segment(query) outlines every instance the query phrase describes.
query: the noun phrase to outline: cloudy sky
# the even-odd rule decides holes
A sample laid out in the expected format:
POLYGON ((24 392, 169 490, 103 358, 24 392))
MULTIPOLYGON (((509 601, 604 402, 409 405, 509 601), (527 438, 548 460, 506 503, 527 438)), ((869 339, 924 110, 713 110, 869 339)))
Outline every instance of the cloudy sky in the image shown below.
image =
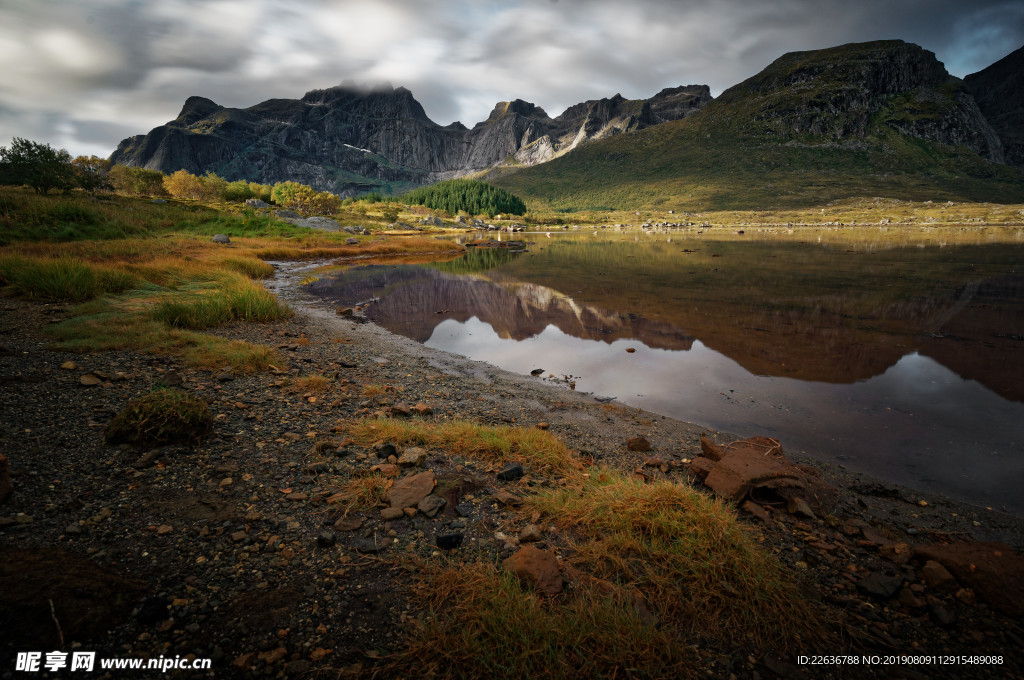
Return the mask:
POLYGON ((828 47, 849 42, 900 38, 930 49, 957 77, 972 73, 1024 45, 1024 0, 985 0, 519 0, 0 0, 0 146, 19 136, 64 147, 73 153, 110 154, 120 139, 174 119, 188 95, 203 95, 225 106, 246 107, 272 97, 293 98, 349 80, 365 83, 386 81, 409 88, 438 124, 459 120, 470 126, 486 117, 496 101, 521 98, 542 106, 553 117, 575 102, 619 94, 629 98, 649 97, 664 87, 697 83, 710 85, 714 95, 755 73, 785 52, 828 47))

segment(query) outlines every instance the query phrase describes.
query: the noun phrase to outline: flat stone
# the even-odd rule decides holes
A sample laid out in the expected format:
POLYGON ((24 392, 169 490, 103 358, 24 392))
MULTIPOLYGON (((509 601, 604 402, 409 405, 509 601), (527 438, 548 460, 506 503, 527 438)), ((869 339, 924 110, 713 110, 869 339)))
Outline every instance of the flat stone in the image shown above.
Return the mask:
POLYGON ((88 373, 80 376, 79 383, 83 386, 96 386, 102 384, 102 380, 94 374, 88 373))
POLYGON ((134 462, 133 467, 139 470, 148 468, 155 464, 161 453, 160 449, 154 449, 143 454, 134 462))
POLYGON ((412 414, 412 408, 408 404, 404 403, 399 403, 391 406, 391 412, 393 416, 404 417, 410 417, 412 414))
POLYGON ((503 562, 503 567, 517 576, 523 584, 534 589, 538 593, 549 595, 555 595, 563 590, 563 582, 557 557, 553 553, 540 549, 533 545, 528 545, 521 548, 503 562))
POLYGON ((342 517, 335 521, 333 525, 334 529, 341 531, 351 531, 358 530, 364 523, 364 518, 346 518, 342 517))
POLYGON ((793 497, 788 500, 787 505, 787 509, 790 514, 801 516, 811 519, 816 519, 816 516, 813 511, 804 499, 797 497, 793 497))
POLYGON ((524 476, 525 473, 521 464, 517 462, 513 462, 506 465, 501 471, 497 473, 497 479, 504 481, 513 481, 524 476))
POLYGON ((770 523, 771 520, 767 510, 759 504, 749 500, 743 503, 741 507, 743 510, 765 523, 770 523))
POLYGON ((382 464, 374 465, 370 470, 378 472, 384 476, 390 478, 396 478, 402 473, 398 465, 388 463, 384 463, 382 464))
POLYGON ((426 416, 432 414, 432 410, 430 406, 426 405, 425 403, 419 402, 412 408, 416 413, 421 416, 426 416))
POLYGON ((329 530, 326 530, 317 535, 317 545, 322 548, 328 548, 334 546, 336 542, 336 536, 334 532, 329 530))
POLYGON ((522 504, 522 498, 513 494, 500 490, 493 493, 492 497, 505 505, 517 506, 522 504))
POLYGON ((418 510, 428 517, 433 518, 448 502, 443 498, 432 494, 427 496, 417 504, 418 510))
POLYGON ((421 473, 403 478, 395 482, 390 491, 388 497, 391 507, 404 508, 415 506, 428 495, 432 492, 435 482, 435 477, 433 472, 429 470, 421 473))
POLYGON ((66 370, 76 370, 79 366, 74 362, 69 360, 61 364, 60 368, 66 370))
POLYGON ((628 449, 632 451, 643 452, 652 450, 652 445, 645 437, 641 436, 633 437, 627 440, 626 445, 628 449))

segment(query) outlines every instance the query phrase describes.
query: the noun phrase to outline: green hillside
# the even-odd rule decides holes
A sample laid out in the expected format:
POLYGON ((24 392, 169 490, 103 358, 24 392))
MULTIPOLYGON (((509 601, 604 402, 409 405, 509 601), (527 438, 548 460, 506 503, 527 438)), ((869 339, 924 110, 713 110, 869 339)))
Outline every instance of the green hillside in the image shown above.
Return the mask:
POLYGON ((689 118, 596 142, 543 165, 492 173, 488 180, 523 197, 532 208, 562 211, 614 209, 724 209, 805 207, 854 196, 881 196, 901 199, 1008 202, 1024 202, 1024 171, 988 161, 981 154, 996 154, 986 137, 992 134, 959 79, 950 77, 930 52, 900 41, 884 41, 785 55, 754 77, 730 89, 689 118))

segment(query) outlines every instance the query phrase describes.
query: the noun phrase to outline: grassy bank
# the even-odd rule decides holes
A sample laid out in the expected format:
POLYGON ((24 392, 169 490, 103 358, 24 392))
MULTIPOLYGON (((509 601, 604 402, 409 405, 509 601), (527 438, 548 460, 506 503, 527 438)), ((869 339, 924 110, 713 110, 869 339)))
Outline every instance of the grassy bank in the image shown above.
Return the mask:
POLYGON ((49 329, 58 347, 79 351, 130 349, 180 355, 191 364, 210 368, 227 367, 242 371, 266 369, 280 359, 270 347, 228 340, 202 332, 230 322, 270 322, 291 316, 292 310, 264 288, 259 280, 273 276, 274 268, 265 260, 392 256, 403 253, 446 252, 458 247, 432 239, 360 237, 353 244, 351 234, 322 232, 297 227, 254 211, 175 202, 157 204, 146 200, 113 196, 100 200, 82 194, 44 197, 18 189, 0 190, 0 285, 6 294, 74 305, 70 319, 49 329), (225 233, 233 239, 227 246, 210 242, 210 234, 225 233))

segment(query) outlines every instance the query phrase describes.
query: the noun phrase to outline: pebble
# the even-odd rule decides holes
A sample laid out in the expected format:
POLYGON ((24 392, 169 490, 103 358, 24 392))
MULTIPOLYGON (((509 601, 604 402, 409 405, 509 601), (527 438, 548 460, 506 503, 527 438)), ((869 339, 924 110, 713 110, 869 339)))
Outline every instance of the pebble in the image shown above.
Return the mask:
POLYGON ((497 479, 504 481, 513 481, 524 476, 524 470, 520 462, 514 462, 506 465, 501 471, 497 473, 497 479))
POLYGON ((435 541, 436 547, 446 550, 451 550, 460 547, 464 539, 464 534, 460 532, 452 532, 454 533, 440 534, 436 537, 435 541))

